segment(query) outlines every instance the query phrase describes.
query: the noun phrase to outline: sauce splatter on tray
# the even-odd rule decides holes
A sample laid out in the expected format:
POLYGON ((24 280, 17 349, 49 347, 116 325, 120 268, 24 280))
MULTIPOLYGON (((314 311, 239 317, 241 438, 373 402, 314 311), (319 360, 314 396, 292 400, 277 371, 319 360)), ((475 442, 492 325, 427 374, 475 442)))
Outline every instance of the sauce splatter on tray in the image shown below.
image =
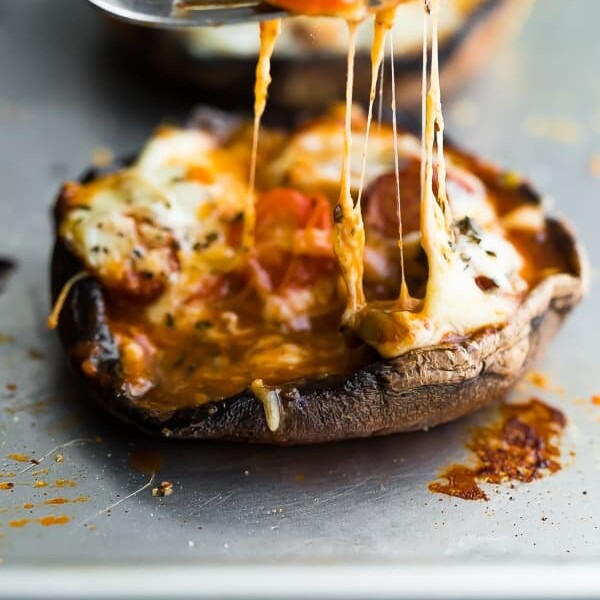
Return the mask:
POLYGON ((468 500, 489 500, 488 496, 480 486, 481 483, 499 484, 505 482, 517 482, 528 483, 545 475, 560 470, 560 450, 558 439, 566 424, 566 418, 561 411, 536 398, 522 404, 503 404, 501 408, 501 418, 497 423, 475 429, 470 440, 466 445, 475 455, 476 465, 472 467, 456 464, 445 469, 439 476, 446 481, 433 482, 428 486, 431 492, 444 494, 468 500))
POLYGON ((43 504, 48 505, 74 504, 80 503, 84 503, 89 501, 89 497, 85 496, 79 496, 72 499, 61 497, 44 500, 43 504))
POLYGON ((76 482, 72 480, 62 479, 56 479, 52 485, 53 487, 58 488, 65 488, 70 487, 68 488, 76 487, 77 483, 76 482))
POLYGON ((70 522, 71 518, 65 515, 61 515, 57 516, 53 515, 49 515, 44 517, 33 519, 24 518, 19 520, 9 521, 9 526, 15 528, 22 528, 31 523, 36 523, 42 526, 46 527, 50 526, 63 525, 70 522))
POLYGON ((13 461, 20 462, 28 462, 31 460, 30 457, 23 454, 17 453, 11 453, 7 455, 7 458, 13 461))

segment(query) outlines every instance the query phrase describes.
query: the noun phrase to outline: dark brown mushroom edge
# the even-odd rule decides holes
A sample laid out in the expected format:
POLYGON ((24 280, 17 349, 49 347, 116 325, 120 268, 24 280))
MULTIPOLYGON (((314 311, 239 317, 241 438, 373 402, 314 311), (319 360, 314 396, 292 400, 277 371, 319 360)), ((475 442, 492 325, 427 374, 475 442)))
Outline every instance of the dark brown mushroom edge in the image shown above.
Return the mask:
MULTIPOLYGON (((121 54, 125 52, 139 67, 201 90, 203 100, 224 107, 244 109, 251 104, 258 44, 258 33, 255 24, 244 25, 241 30, 227 27, 176 32, 142 27, 111 20, 109 29, 121 54)), ((287 20, 272 61, 273 80, 269 92, 270 108, 319 111, 345 95, 346 27, 341 20, 324 18, 315 25, 315 18, 287 20)), ((440 58, 442 84, 446 98, 482 69, 489 60, 518 29, 528 13, 533 0, 455 0, 445 4, 441 15, 440 58)), ((418 106, 420 102, 422 61, 420 5, 402 7, 403 14, 399 16, 395 66, 397 104, 405 108, 418 106)), ((355 67, 355 101, 368 103, 371 68, 368 36, 360 34, 355 67)), ((389 105, 390 87, 386 86, 385 105, 389 105)), ((385 63, 385 78, 389 77, 389 63, 385 63)))
MULTIPOLYGON (((486 271, 508 246, 521 258, 517 271, 504 256, 500 278, 507 276, 518 291, 514 309, 502 324, 481 328, 467 335, 447 335, 431 346, 414 348, 388 360, 355 337, 352 345, 338 330, 346 294, 331 247, 332 209, 337 199, 343 120, 340 109, 289 132, 263 130, 258 161, 255 242, 251 252, 242 249, 245 221, 237 203, 245 201, 251 127, 217 111, 204 111, 188 128, 161 128, 137 159, 90 171, 77 182, 65 183, 55 207, 56 240, 51 265, 53 301, 68 288, 57 329, 71 363, 91 396, 112 414, 146 432, 176 438, 240 440, 283 445, 306 444, 426 429, 461 417, 505 395, 546 348, 568 312, 579 302, 587 286, 586 263, 572 231, 562 220, 543 214, 539 195, 524 181, 449 145, 448 198, 454 212, 457 240, 481 246, 462 259, 481 289, 493 295, 502 284, 486 271), (171 204, 192 207, 192 220, 172 217, 171 204), (491 238, 484 222, 491 216, 493 223, 503 223, 501 240, 491 238), (259 378, 272 393, 267 401, 249 388, 259 378), (189 263, 201 273, 180 288, 189 263), (82 270, 88 274, 66 289, 67 282, 82 270), (202 202, 190 201, 194 193, 202 195, 202 202), (217 229, 207 233, 206 219, 217 229)), ((366 233, 364 288, 368 301, 396 298, 401 283, 391 128, 374 126, 362 208, 366 233)), ((419 142, 413 135, 401 132, 399 162, 407 280, 412 296, 424 297, 429 266, 419 238, 419 142)), ((357 113, 352 124, 356 132, 364 127, 364 117, 357 113)), ((357 134, 354 152, 362 152, 357 134)))

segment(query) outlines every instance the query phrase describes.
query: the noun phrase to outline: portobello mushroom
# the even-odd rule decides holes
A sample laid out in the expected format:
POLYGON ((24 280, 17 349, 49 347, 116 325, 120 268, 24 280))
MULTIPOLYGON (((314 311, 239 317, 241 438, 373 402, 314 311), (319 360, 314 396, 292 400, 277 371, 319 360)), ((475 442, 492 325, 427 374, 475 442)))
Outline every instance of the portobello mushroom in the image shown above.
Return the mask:
MULTIPOLYGON (((425 429, 459 418, 503 396, 540 356, 567 314, 580 301, 588 283, 584 254, 570 227, 562 219, 543 215, 540 196, 524 181, 454 147, 448 145, 448 198, 455 215, 457 249, 464 243, 464 268, 486 294, 501 294, 502 277, 508 278, 513 309, 504 321, 466 331, 445 332, 435 343, 410 349, 384 359, 369 335, 354 330, 350 343, 338 330, 345 294, 337 266, 327 248, 339 168, 343 123, 336 111, 291 131, 266 130, 262 133, 257 182, 255 249, 243 248, 244 215, 235 211, 243 201, 251 128, 239 119, 214 111, 202 111, 186 129, 162 128, 138 158, 87 172, 78 182, 65 183, 55 207, 56 240, 51 263, 52 301, 64 296, 58 320, 58 332, 71 364, 89 395, 115 416, 151 434, 177 438, 239 440, 284 445, 307 444, 425 429), (288 284, 274 285, 284 255, 288 284), (194 225, 169 211, 188 209, 194 225), (195 264, 196 276, 185 281, 190 270, 195 264)), ((372 160, 362 203, 367 240, 364 281, 367 299, 374 304, 398 296, 402 269, 396 239, 398 228, 391 129, 384 124, 371 140, 372 160)), ((399 135, 405 275, 413 297, 424 297, 429 265, 419 234, 419 144, 413 135, 403 130, 399 135)), ((364 117, 357 113, 353 121, 354 131, 364 128, 364 117)))
MULTIPOLYGON (((255 24, 174 31, 145 28, 113 20, 108 23, 111 34, 121 53, 125 52, 142 68, 202 90, 202 100, 223 107, 244 109, 251 104, 258 45, 255 24)), ((316 20, 312 18, 287 18, 272 61, 273 82, 270 89, 269 100, 271 108, 318 111, 323 110, 344 95, 345 75, 346 27, 340 20, 327 18, 316 20)), ((532 0, 457 0, 445 4, 440 23, 440 61, 443 87, 447 97, 483 68, 497 50, 523 22, 532 4, 532 0)), ((395 67, 398 107, 415 107, 420 103, 422 58, 422 28, 420 6, 415 3, 404 8, 398 27, 395 67)), ((368 82, 370 77, 370 23, 365 23, 359 35, 354 80, 368 82)), ((367 104, 369 97, 368 85, 358 85, 355 91, 355 101, 367 104)), ((386 106, 390 99, 389 87, 386 87, 386 106)), ((389 71, 384 75, 388 82, 389 71)))

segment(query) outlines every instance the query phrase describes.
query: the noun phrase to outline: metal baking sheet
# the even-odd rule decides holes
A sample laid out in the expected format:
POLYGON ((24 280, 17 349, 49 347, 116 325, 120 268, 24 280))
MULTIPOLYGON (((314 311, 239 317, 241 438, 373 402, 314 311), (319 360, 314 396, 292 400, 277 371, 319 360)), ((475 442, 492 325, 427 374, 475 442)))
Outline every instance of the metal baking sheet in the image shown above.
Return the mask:
MULTIPOLYGON (((37 458, 69 440, 87 439, 51 453, 43 463, 11 478, 16 487, 0 492, 0 597, 344 597, 461 598, 489 597, 589 597, 600 594, 600 408, 592 404, 591 395, 600 393, 598 283, 595 271, 590 296, 566 324, 541 367, 551 380, 550 391, 523 386, 514 397, 539 396, 564 410, 570 422, 563 445, 566 467, 554 476, 524 486, 490 488, 490 502, 468 502, 429 493, 426 486, 443 466, 467 456, 464 445, 470 427, 493 416, 494 408, 434 431, 308 448, 282 449, 215 443, 179 443, 150 440, 115 422, 94 407, 71 381, 55 336, 44 328, 48 305, 47 267, 50 244, 50 206, 60 181, 77 175, 91 159, 93 149, 105 145, 118 154, 134 151, 161 118, 184 115, 200 99, 141 73, 125 60, 115 60, 96 12, 73 0, 29 0, 0 3, 0 254, 16 258, 18 265, 0 298, 0 470, 17 472, 28 465, 6 458, 13 452, 37 458), (164 499, 152 497, 149 489, 123 500, 148 480, 127 464, 130 452, 157 449, 166 461, 159 477, 174 483, 174 493, 164 499), (9 522, 52 515, 70 517, 63 526, 9 526, 9 522), (75 504, 45 505, 43 501, 57 497, 88 499, 75 504), (110 512, 97 513, 122 499, 110 512)), ((538 2, 528 23, 513 45, 505 47, 485 72, 447 107, 448 132, 465 146, 529 176, 576 225, 595 266, 600 256, 600 179, 592 174, 593 156, 600 153, 599 3, 595 0, 538 2)))

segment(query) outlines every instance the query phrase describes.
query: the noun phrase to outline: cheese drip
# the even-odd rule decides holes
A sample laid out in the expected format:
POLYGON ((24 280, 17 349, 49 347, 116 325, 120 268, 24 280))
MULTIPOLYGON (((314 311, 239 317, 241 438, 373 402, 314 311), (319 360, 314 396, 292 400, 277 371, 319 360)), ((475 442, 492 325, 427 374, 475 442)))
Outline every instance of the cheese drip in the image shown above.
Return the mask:
MULTIPOLYGON (((439 75, 438 48, 438 31, 437 26, 439 6, 439 0, 425 0, 425 9, 431 18, 432 41, 431 50, 431 68, 429 88, 425 97, 425 124, 424 135, 422 140, 424 160, 422 164, 424 171, 424 179, 421 190, 421 230, 423 237, 423 244, 429 260, 433 259, 435 265, 440 254, 445 255, 447 260, 448 248, 453 242, 453 237, 450 230, 451 216, 448 209, 445 188, 446 171, 443 150, 443 130, 444 124, 442 115, 441 94, 439 75), (447 238, 438 250, 431 244, 433 238, 439 238, 441 234, 447 238), (437 198, 433 190, 433 181, 434 167, 437 167, 438 191, 437 198), (437 145, 437 165, 434 165, 434 145, 437 145)), ((432 266, 430 263, 430 280, 432 266)))
POLYGON ((355 46, 357 23, 348 21, 349 43, 347 58, 347 73, 343 161, 339 200, 334 211, 334 234, 333 239, 334 249, 347 290, 347 297, 346 308, 342 317, 342 326, 354 327, 357 312, 365 306, 365 299, 363 285, 363 260, 365 240, 364 226, 359 205, 355 205, 351 193, 351 163, 352 131, 352 104, 355 46))
POLYGON ((423 23, 422 67, 421 110, 421 152, 420 175, 421 190, 425 189, 425 177, 426 155, 425 141, 427 113, 428 63, 428 43, 429 21, 429 12, 427 0, 424 0, 423 23))
MULTIPOLYGON (((368 149, 369 137, 373 113, 373 109, 377 88, 377 82, 383 61, 385 48, 385 43, 389 32, 393 26, 396 13, 396 7, 377 12, 374 20, 373 41, 371 51, 371 77, 369 101, 362 158, 360 180, 357 203, 360 206, 362 195, 364 188, 368 149)), ((381 96, 380 96, 379 122, 381 126, 381 96)), ((383 72, 381 81, 383 81, 383 72)))
POLYGON ((397 117, 395 76, 394 53, 394 40, 393 33, 390 37, 390 53, 391 75, 392 99, 392 120, 394 144, 394 169, 396 188, 396 202, 398 221, 398 244, 400 252, 401 274, 401 285, 398 300, 399 306, 405 310, 411 310, 417 307, 418 301, 411 297, 407 285, 406 278, 404 254, 403 233, 400 183, 397 117))
POLYGON ((243 246, 247 251, 254 246, 254 233, 256 216, 254 197, 259 135, 260 124, 266 105, 268 88, 271 82, 270 66, 272 56, 276 42, 281 30, 281 19, 260 22, 260 50, 256 68, 254 94, 254 118, 249 180, 244 224, 243 241, 243 246))
MULTIPOLYGON (((401 268, 401 287, 398 301, 403 308, 410 309, 415 306, 415 302, 410 296, 406 282, 404 262, 400 181, 399 172, 399 157, 397 123, 393 32, 389 35, 393 28, 397 10, 397 5, 375 13, 373 39, 371 51, 371 80, 369 102, 365 132, 357 206, 360 208, 364 186, 368 151, 369 137, 373 114, 373 108, 377 90, 377 81, 381 70, 381 87, 383 84, 383 69, 386 39, 390 38, 390 53, 392 104, 392 119, 394 138, 394 169, 396 184, 396 195, 398 222, 398 244, 400 252, 401 268)), ((379 99, 379 125, 381 129, 382 105, 382 86, 379 99)))
MULTIPOLYGON (((424 301, 414 301, 409 295, 404 282, 397 301, 372 302, 365 306, 355 320, 359 337, 377 349, 384 358, 392 358, 412 349, 437 344, 450 334, 462 335, 484 327, 504 324, 518 303, 518 291, 509 282, 500 292, 482 290, 477 284, 473 273, 458 247, 464 247, 465 238, 456 239, 453 220, 446 194, 446 169, 443 145, 443 123, 438 58, 438 30, 439 0, 424 0, 423 79, 423 125, 421 145, 421 206, 420 223, 421 245, 427 257, 429 272, 424 301), (431 66, 429 75, 427 71, 427 48, 429 26, 431 30, 431 66), (437 193, 434 192, 434 172, 437 177, 437 193)), ((401 216, 399 206, 399 186, 397 182, 399 229, 399 243, 402 243, 401 216)), ((397 163, 397 144, 394 151, 397 163)))
POLYGON ((90 277, 89 273, 84 271, 80 271, 67 280, 63 286, 55 302, 50 315, 47 320, 47 327, 52 330, 57 328, 61 313, 69 294, 75 285, 81 280, 90 277))
POLYGON ((265 415, 265 420, 268 428, 271 432, 275 432, 279 429, 281 422, 281 412, 280 389, 276 388, 270 388, 265 385, 262 379, 254 379, 250 385, 250 389, 256 399, 263 407, 265 415))

